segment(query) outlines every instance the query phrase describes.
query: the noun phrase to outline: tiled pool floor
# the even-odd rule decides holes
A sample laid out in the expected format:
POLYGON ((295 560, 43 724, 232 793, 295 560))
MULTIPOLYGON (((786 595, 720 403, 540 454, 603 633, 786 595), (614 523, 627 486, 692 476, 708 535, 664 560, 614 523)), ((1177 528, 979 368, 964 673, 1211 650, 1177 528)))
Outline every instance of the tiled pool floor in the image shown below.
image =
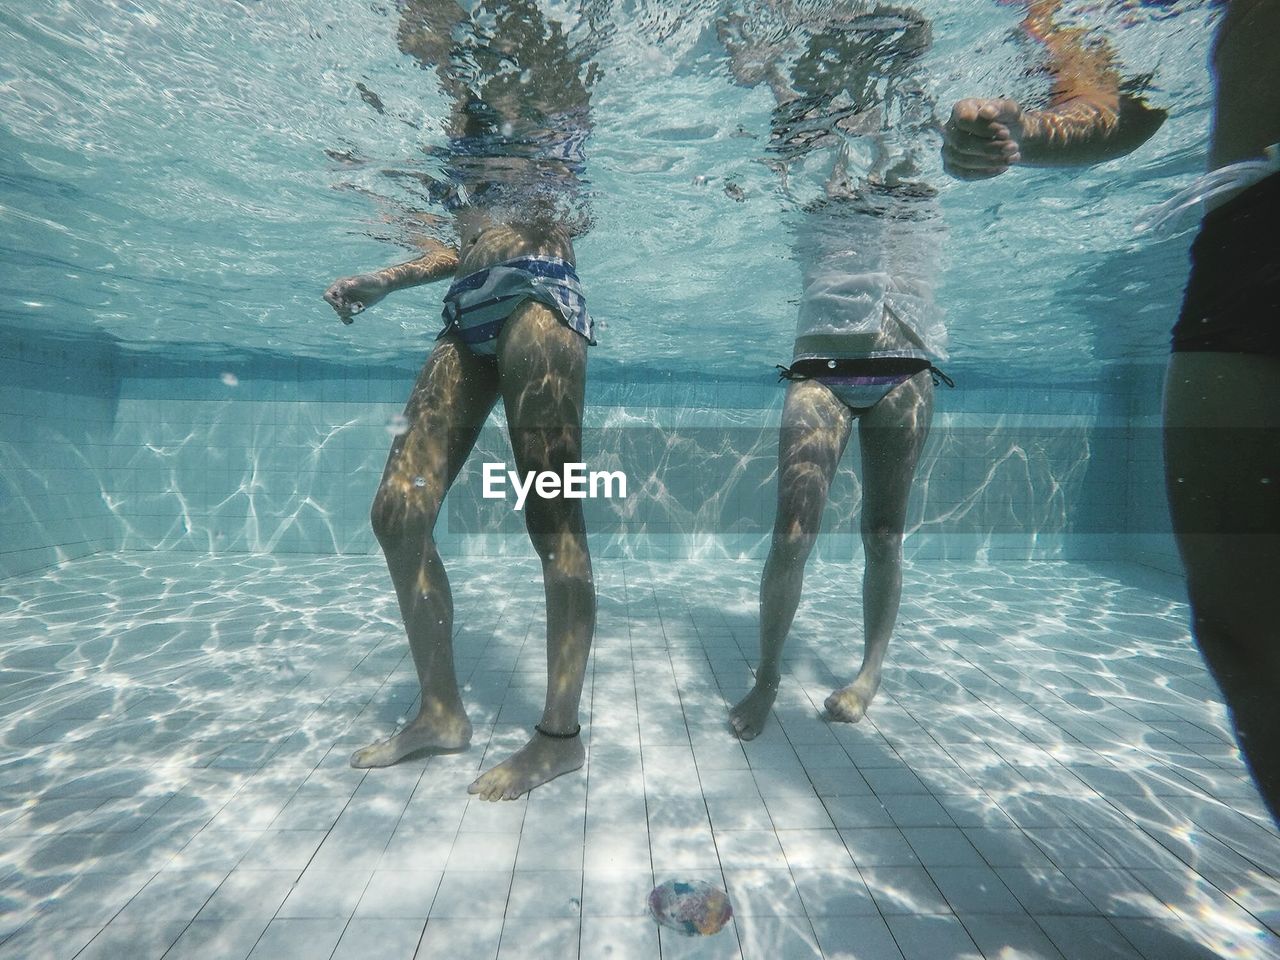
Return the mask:
POLYGON ((515 802, 491 804, 467 798, 468 781, 523 742, 540 710, 544 672, 541 587, 532 560, 470 559, 450 563, 457 608, 457 656, 476 736, 469 751, 365 773, 346 766, 351 750, 389 732, 412 708, 417 689, 383 566, 378 558, 194 557, 155 553, 102 556, 0 584, 0 803, 0 958, 378 958, 865 958, 869 960, 1280 957, 1280 844, 1231 744, 1223 708, 1188 637, 1176 583, 1136 567, 1051 563, 1008 565, 915 564, 907 572, 903 609, 880 696, 861 725, 830 724, 819 715, 823 698, 858 665, 858 568, 813 562, 774 719, 763 737, 743 746, 728 734, 725 709, 745 691, 753 658, 759 562, 598 562, 599 627, 584 699, 588 766, 515 802), (706 878, 729 889, 737 916, 719 935, 674 937, 646 916, 646 894, 656 881, 706 878))

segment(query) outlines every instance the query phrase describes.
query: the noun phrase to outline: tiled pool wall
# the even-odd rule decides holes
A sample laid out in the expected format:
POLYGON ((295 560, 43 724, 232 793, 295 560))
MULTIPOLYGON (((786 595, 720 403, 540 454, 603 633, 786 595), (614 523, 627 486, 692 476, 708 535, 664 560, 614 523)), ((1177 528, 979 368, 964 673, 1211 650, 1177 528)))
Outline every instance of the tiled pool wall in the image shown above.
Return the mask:
MULTIPOLYGON (((108 549, 172 549, 200 552, 369 553, 377 550, 367 517, 395 422, 414 379, 418 357, 393 365, 368 365, 256 355, 194 359, 172 351, 130 352, 107 340, 63 340, 4 330, 0 345, 0 575, 11 575, 108 549)), ((937 413, 913 491, 907 552, 915 559, 1126 559, 1177 571, 1164 501, 1159 438, 1159 367, 1116 368, 1095 383, 1022 383, 955 365, 958 389, 939 388, 937 413)), ((734 380, 682 377, 660 369, 626 368, 600 357, 593 365, 585 446, 589 468, 624 468, 630 484, 628 501, 586 501, 597 557, 764 556, 774 509, 777 429, 783 391, 768 371, 734 380)), ((529 554, 528 541, 508 503, 481 499, 481 462, 511 460, 499 419, 493 419, 449 500, 437 531, 443 550, 456 555, 529 554)), ((834 487, 818 555, 837 560, 858 553, 857 508, 860 497, 855 440, 834 487)))
POLYGON ((118 423, 117 384, 113 368, 114 350, 110 343, 86 340, 65 342, 15 335, 12 331, 0 330, 0 575, 12 575, 115 548, 120 542, 118 518, 109 492, 113 487, 106 456, 118 423))

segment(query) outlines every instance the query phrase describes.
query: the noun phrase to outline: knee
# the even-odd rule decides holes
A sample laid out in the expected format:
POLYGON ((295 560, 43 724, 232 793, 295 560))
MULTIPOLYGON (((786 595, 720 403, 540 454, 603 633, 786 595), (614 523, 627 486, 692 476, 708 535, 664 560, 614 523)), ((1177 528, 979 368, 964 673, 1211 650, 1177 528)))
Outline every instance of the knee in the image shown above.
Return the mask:
POLYGON ((897 562, 901 560, 903 539, 903 532, 898 529, 881 525, 873 525, 862 530, 862 541, 866 560, 878 562, 897 562))
POLYGON ((406 542, 422 543, 429 538, 434 527, 437 511, 424 502, 423 498, 413 496, 411 492, 395 490, 389 483, 383 483, 375 496, 370 513, 370 523, 376 538, 384 548, 391 548, 406 542))
POLYGON ((816 543, 816 532, 808 530, 799 524, 787 524, 786 526, 775 529, 771 545, 771 555, 775 562, 782 562, 788 564, 804 564, 816 543))
POLYGON ((531 533, 531 539, 542 566, 544 581, 547 587, 570 591, 573 595, 593 604, 595 593, 593 575, 589 552, 585 535, 539 535, 531 533))

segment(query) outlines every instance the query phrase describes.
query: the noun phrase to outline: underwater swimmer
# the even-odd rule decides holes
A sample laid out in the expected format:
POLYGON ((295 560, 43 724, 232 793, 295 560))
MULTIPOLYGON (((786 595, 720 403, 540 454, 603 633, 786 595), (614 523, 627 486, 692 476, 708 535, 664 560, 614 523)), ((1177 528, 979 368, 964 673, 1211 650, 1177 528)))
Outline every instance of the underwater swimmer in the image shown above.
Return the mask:
MULTIPOLYGON (((730 72, 740 85, 768 84, 776 100, 769 161, 788 193, 803 189, 803 171, 817 167, 825 175, 815 198, 799 204, 795 257, 802 269, 803 289, 780 434, 777 513, 760 591, 760 658, 751 690, 729 710, 732 730, 742 740, 761 734, 780 689, 782 653, 801 595, 805 564, 815 544, 831 486, 856 421, 864 476, 860 523, 863 549, 863 661, 855 678, 823 701, 829 719, 853 723, 863 718, 877 693, 901 598, 903 542, 915 470, 932 422, 936 378, 943 379, 932 363, 944 356, 946 334, 931 291, 939 266, 941 223, 935 191, 920 180, 921 152, 937 130, 932 103, 925 93, 918 60, 931 41, 929 21, 913 9, 850 3, 800 11, 787 0, 764 0, 755 7, 764 28, 740 12, 722 19, 719 33, 730 56, 730 72)), ((1046 3, 1036 22, 1055 66, 1055 103, 1039 116, 1025 149, 1046 162, 1084 163, 1136 147, 1136 138, 1116 138, 1102 129, 1110 120, 1100 107, 1118 99, 1118 77, 1093 68, 1077 34, 1055 30, 1049 16, 1057 3, 1046 3)), ((1001 142, 993 152, 1006 170, 1019 147, 1001 142)), ((977 109, 974 115, 993 119, 1005 114, 977 109)))
MULTIPOLYGON (((1242 751, 1273 818, 1280 818, 1280 645, 1275 637, 1280 608, 1274 577, 1280 568, 1280 242, 1280 171, 1280 63, 1274 40, 1280 33, 1280 1, 1230 0, 1219 23, 1212 56, 1215 90, 1209 157, 1212 172, 1188 193, 1204 197, 1209 210, 1192 249, 1192 269, 1173 339, 1165 386, 1165 469, 1173 529, 1186 572, 1194 637, 1227 702, 1242 751)), ((1106 61, 1062 57, 1066 76, 1094 78, 1081 98, 1055 88, 1055 100, 1068 110, 1067 122, 1052 125, 1008 100, 969 99, 957 103, 948 124, 944 159, 951 174, 967 180, 998 176, 1018 162, 1041 162, 1044 144, 1059 143, 1080 154, 1106 160, 1114 146, 1140 137, 1163 113, 1144 114, 1117 94, 1106 61)), ((1049 4, 1032 3, 1027 22, 1034 36, 1048 20, 1049 4)), ((1156 221, 1188 205, 1179 198, 1156 221)))
POLYGON ((1191 250, 1192 265, 1180 317, 1175 327, 1165 389, 1165 467, 1174 533, 1186 571, 1193 634, 1226 700, 1243 755, 1273 818, 1280 822, 1280 603, 1275 581, 1280 567, 1280 174, 1273 145, 1280 142, 1280 65, 1275 38, 1280 35, 1280 3, 1275 0, 1231 0, 1219 24, 1212 57, 1216 93, 1208 161, 1218 182, 1235 173, 1237 194, 1215 196, 1191 250), (1258 161, 1270 154, 1271 165, 1258 161))
POLYGON ((915 469, 933 418, 934 359, 944 357, 945 331, 931 296, 941 234, 935 192, 918 180, 919 150, 935 124, 919 75, 919 58, 931 42, 929 22, 913 10, 852 2, 799 11, 790 3, 763 2, 722 19, 718 28, 735 82, 747 87, 766 82, 776 102, 766 160, 796 208, 794 256, 802 271, 802 289, 779 438, 777 511, 760 590, 760 657, 751 691, 730 709, 730 727, 742 741, 762 733, 780 688, 783 650, 801 597, 805 567, 815 544, 831 486, 856 423, 862 462, 863 662, 854 680, 825 698, 830 719, 854 723, 862 718, 879 689, 884 659, 896 621, 902 586, 902 545, 915 469), (854 160, 851 140, 861 146, 862 160, 854 160))
MULTIPOLYGON (((452 647, 454 612, 451 588, 432 533, 445 495, 461 470, 493 405, 502 400, 519 473, 561 472, 565 463, 580 462, 586 363, 592 328, 576 271, 570 222, 561 215, 582 164, 581 147, 589 132, 587 108, 592 67, 569 50, 563 29, 529 0, 480 0, 469 15, 453 0, 410 0, 400 5, 399 47, 435 72, 451 97, 449 169, 455 185, 445 206, 453 213, 459 244, 426 243, 423 255, 405 264, 337 280, 323 295, 346 324, 394 291, 454 276, 444 304, 445 324, 404 408, 407 427, 393 442, 370 516, 393 582, 421 691, 419 711, 401 730, 352 754, 353 767, 382 767, 414 755, 466 749, 473 731, 458 689, 452 647)), ((548 677, 544 708, 528 744, 477 778, 468 791, 485 800, 512 799, 585 763, 578 712, 596 612, 595 589, 580 500, 531 494, 523 508, 528 532, 541 562, 546 597, 548 677)))

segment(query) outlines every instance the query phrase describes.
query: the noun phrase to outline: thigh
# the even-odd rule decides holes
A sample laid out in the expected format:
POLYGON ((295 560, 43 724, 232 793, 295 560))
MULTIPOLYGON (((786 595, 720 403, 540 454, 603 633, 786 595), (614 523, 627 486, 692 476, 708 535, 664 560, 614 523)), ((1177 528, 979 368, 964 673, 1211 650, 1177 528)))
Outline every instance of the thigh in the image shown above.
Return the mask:
MULTIPOLYGON (((564 463, 583 463, 581 428, 584 402, 587 344, 583 337, 565 325, 559 316, 542 304, 528 300, 514 312, 503 329, 498 341, 498 363, 501 389, 516 467, 522 475, 545 471, 561 473, 564 463)), ((582 500, 560 496, 542 497, 532 491, 525 505, 525 525, 539 551, 559 556, 558 567, 581 569, 587 564, 585 548, 571 550, 557 538, 565 533, 580 537, 584 530, 582 500)))
POLYGON ((498 338, 497 359, 501 391, 518 469, 557 469, 565 460, 580 461, 587 355, 587 341, 544 304, 527 300, 512 313, 498 338))
POLYGON ((859 434, 863 473, 862 530, 901 532, 905 527, 908 503, 916 468, 931 425, 933 409, 933 385, 929 371, 922 371, 895 389, 860 417, 859 434))
POLYGON ((829 490, 851 433, 853 413, 825 386, 813 380, 792 381, 787 390, 779 439, 778 488, 778 508, 774 535, 817 535, 829 490))
POLYGON ((474 355, 454 334, 439 340, 417 379, 404 411, 404 429, 393 441, 382 479, 382 491, 405 503, 433 513, 462 467, 498 394, 498 375, 491 359, 474 355))

